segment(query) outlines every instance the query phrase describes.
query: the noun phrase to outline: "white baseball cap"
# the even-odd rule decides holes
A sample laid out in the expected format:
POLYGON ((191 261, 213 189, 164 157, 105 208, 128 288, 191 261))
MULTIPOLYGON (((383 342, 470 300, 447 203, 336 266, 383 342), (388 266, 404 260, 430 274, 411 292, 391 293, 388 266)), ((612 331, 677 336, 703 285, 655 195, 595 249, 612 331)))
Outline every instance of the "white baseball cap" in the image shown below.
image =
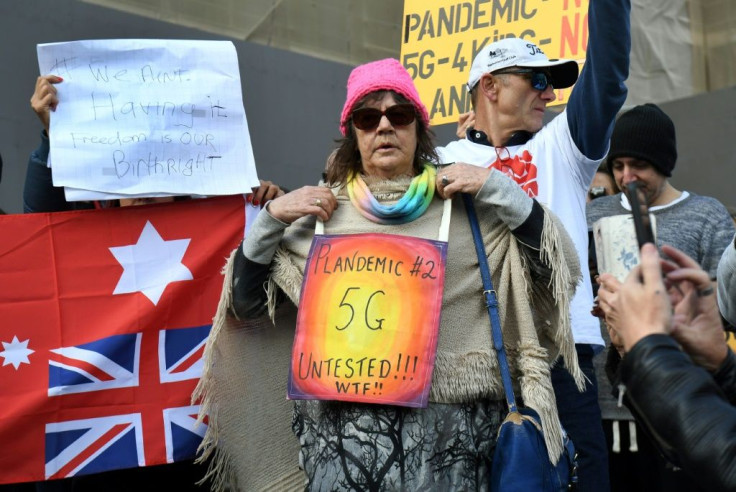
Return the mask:
POLYGON ((554 88, 560 89, 572 86, 578 78, 579 69, 576 61, 567 59, 549 59, 538 46, 530 41, 519 38, 505 38, 483 48, 477 55, 472 64, 467 85, 468 91, 472 90, 484 74, 493 72, 509 67, 532 68, 549 68, 554 88))

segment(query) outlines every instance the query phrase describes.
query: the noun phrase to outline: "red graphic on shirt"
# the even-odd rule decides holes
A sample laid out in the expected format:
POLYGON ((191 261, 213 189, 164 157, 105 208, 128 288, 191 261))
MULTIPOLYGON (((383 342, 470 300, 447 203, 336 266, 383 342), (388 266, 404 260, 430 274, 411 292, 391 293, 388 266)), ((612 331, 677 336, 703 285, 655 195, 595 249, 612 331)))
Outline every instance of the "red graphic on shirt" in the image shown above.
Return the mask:
POLYGON ((537 166, 533 163, 531 154, 525 149, 520 156, 518 155, 510 156, 507 149, 503 148, 496 148, 497 160, 488 167, 497 169, 505 174, 518 183, 529 196, 533 198, 538 195, 537 170, 537 166))

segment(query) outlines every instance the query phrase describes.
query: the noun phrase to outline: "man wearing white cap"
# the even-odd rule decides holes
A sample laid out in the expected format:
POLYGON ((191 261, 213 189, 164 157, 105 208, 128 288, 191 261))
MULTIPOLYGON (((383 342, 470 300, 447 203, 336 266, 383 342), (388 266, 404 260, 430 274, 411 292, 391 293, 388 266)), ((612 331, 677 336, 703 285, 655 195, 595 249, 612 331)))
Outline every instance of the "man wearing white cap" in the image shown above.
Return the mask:
MULTIPOLYGON (((630 43, 630 0, 590 0, 588 16, 589 40, 584 68, 578 79, 578 62, 571 60, 550 60, 532 40, 509 38, 490 44, 479 52, 472 64, 468 84, 475 113, 474 127, 467 130, 466 138, 437 149, 442 162, 462 162, 474 164, 480 173, 491 166, 507 173, 530 195, 546 205, 559 216, 575 243, 582 266, 587 264, 587 230, 585 212, 586 194, 597 168, 605 156, 616 115, 626 99, 627 90, 624 83, 628 75, 630 43), (553 90, 569 87, 576 83, 565 110, 545 126, 543 120, 546 106, 557 98, 553 90)), ((579 452, 579 490, 604 491, 609 489, 606 447, 602 430, 592 358, 603 346, 598 320, 590 314, 593 300, 588 269, 583 267, 583 279, 570 306, 573 329, 580 365, 590 382, 582 393, 566 375, 559 361, 552 372, 560 418, 579 452)), ((447 176, 447 182, 453 179, 475 179, 468 176, 447 176)))

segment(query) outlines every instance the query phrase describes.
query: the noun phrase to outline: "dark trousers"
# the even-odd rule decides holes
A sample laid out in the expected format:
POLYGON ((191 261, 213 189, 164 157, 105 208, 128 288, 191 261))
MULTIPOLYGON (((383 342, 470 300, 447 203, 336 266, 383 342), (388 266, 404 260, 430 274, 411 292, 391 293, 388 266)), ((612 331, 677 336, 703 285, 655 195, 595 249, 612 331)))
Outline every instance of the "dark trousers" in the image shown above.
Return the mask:
MULTIPOLYGON (((611 451, 609 455, 611 486, 612 492, 702 492, 706 490, 699 486, 696 480, 689 476, 682 469, 676 469, 664 459, 640 425, 636 424, 636 434, 637 452, 632 452, 629 448, 632 440, 629 430, 629 421, 621 421, 619 425, 619 436, 620 452, 611 451)), ((613 420, 603 420, 604 433, 610 449, 613 443, 613 420)))
POLYGON ((551 373, 560 420, 573 443, 578 454, 578 492, 606 492, 610 489, 606 443, 602 427, 597 385, 593 362, 594 351, 591 345, 577 343, 576 348, 580 367, 587 378, 585 392, 579 392, 572 377, 565 368, 562 359, 558 360, 551 373))
POLYGON ((102 473, 92 474, 57 480, 31 483, 0 485, 0 492, 127 492, 152 489, 157 490, 183 492, 210 492, 211 484, 209 480, 202 485, 195 483, 203 478, 207 470, 207 465, 194 464, 191 459, 170 464, 110 471, 102 473))

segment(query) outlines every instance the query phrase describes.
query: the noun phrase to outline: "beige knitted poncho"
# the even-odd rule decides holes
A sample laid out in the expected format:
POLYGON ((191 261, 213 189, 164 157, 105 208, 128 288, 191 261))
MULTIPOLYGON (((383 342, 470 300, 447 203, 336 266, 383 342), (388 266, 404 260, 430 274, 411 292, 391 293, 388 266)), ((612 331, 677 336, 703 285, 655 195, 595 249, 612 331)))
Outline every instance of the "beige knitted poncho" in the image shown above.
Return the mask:
MULTIPOLYGON (((208 415, 209 427, 202 445, 205 456, 215 453, 211 471, 217 486, 233 485, 242 490, 303 488, 303 476, 298 467, 298 443, 290 429, 292 406, 285 398, 288 369, 295 324, 294 306, 274 307, 276 285, 298 304, 304 266, 315 229, 314 217, 299 220, 288 228, 274 260, 267 288, 273 323, 264 319, 239 321, 229 315, 232 257, 226 268, 225 286, 206 351, 205 371, 194 396, 202 399, 202 412, 208 415)), ((476 208, 498 299, 504 340, 517 396, 540 414, 551 459, 556 460, 560 455, 562 439, 550 377, 550 365, 560 354, 581 388, 584 377, 579 369, 570 327, 568 306, 579 277, 579 264, 573 244, 555 216, 546 212, 540 252, 522 247, 498 216, 495 207, 476 200, 476 208)), ((472 236, 462 201, 458 198, 453 202, 438 347, 429 402, 458 403, 483 398, 504 399, 496 357, 491 343, 490 328, 472 236)), ((326 235, 376 232, 436 239, 443 209, 442 200, 436 197, 425 214, 415 221, 398 226, 374 224, 362 217, 342 192, 338 196, 339 207, 325 226, 326 235)), ((375 197, 383 203, 398 200, 408 186, 408 178, 385 182, 367 181, 375 197)))

